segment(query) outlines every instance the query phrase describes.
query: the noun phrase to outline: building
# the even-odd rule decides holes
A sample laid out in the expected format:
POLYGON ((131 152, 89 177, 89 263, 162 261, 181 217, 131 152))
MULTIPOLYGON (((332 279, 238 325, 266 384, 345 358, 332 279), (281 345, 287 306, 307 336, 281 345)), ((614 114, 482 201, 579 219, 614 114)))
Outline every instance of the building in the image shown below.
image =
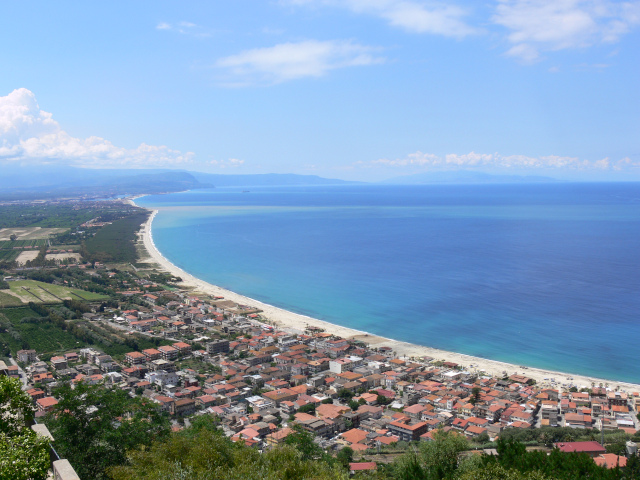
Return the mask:
POLYGON ((218 340, 216 341, 208 342, 206 345, 207 354, 212 355, 227 353, 230 351, 229 342, 228 340, 218 340))
POLYGON ((161 346, 157 349, 161 352, 161 356, 163 360, 165 360, 169 361, 174 359, 178 357, 179 351, 175 348, 171 346, 161 346))
POLYGON ((606 449, 599 443, 595 441, 584 441, 582 442, 565 442, 555 443, 554 447, 559 449, 562 452, 569 452, 586 453, 593 458, 606 453, 606 449))
POLYGON ((411 424, 407 421, 396 421, 389 423, 388 430, 394 435, 398 437, 400 441, 418 441, 421 435, 428 431, 428 424, 425 422, 419 422, 411 424))
POLYGON ((34 362, 36 359, 36 350, 21 350, 17 351, 17 358, 19 362, 28 363, 34 362))
POLYGON ((135 351, 134 352, 130 352, 125 354, 125 362, 126 362, 131 366, 145 364, 147 360, 147 357, 142 353, 135 351))

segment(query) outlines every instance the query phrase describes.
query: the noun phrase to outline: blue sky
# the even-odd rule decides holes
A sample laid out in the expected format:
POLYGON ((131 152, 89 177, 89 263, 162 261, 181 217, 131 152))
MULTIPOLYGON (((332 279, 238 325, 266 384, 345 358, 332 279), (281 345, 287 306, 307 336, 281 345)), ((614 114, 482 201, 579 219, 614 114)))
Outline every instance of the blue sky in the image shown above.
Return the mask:
POLYGON ((420 172, 467 169, 496 173, 548 175, 568 179, 640 179, 640 1, 582 0, 492 0, 488 2, 437 2, 414 0, 238 0, 189 2, 138 1, 86 2, 4 2, 0 31, 0 163, 30 165, 44 162, 105 168, 126 167, 180 168, 217 173, 296 173, 357 180, 377 180, 420 172))

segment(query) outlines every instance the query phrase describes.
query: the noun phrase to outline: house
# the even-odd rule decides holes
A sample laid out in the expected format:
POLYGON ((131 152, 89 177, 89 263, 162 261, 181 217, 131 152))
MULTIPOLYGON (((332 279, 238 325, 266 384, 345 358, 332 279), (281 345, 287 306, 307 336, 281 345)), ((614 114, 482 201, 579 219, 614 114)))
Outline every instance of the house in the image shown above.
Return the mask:
POLYGON ((195 413, 196 405, 196 400, 189 398, 178 400, 173 403, 170 408, 170 413, 173 415, 178 415, 182 416, 189 415, 195 413))
POLYGON ((388 430, 402 441, 416 441, 420 439, 420 436, 428 431, 428 426, 426 422, 416 422, 412 424, 407 420, 400 420, 389 423, 388 430))
POLYGON ((364 444, 367 438, 368 432, 357 428, 352 429, 347 431, 340 434, 337 441, 346 445, 350 445, 359 443, 364 444))
POLYGON ((67 368, 68 368, 67 359, 63 356, 55 356, 50 359, 50 360, 55 370, 63 370, 67 368))
POLYGON ((130 352, 125 354, 125 362, 132 366, 138 365, 145 364, 147 360, 147 357, 142 353, 135 351, 134 352, 130 352))
POLYGON ((36 350, 18 350, 17 353, 17 358, 19 362, 28 363, 34 362, 36 359, 36 350))
POLYGON ((149 348, 142 351, 142 354, 146 357, 147 361, 151 361, 160 359, 161 357, 161 352, 158 350, 153 348, 149 348))
POLYGON ((377 466, 376 462, 353 462, 349 464, 349 470, 352 477, 356 472, 363 471, 373 471, 377 470, 377 466))
POLYGON ((283 443, 288 435, 294 432, 291 428, 286 427, 286 428, 281 429, 271 433, 265 437, 266 444, 271 447, 277 446, 283 443))
POLYGON ((206 350, 208 355, 214 355, 228 353, 230 350, 230 344, 229 340, 219 340, 215 341, 209 342, 206 345, 206 350))
POLYGON ((177 342, 171 345, 175 348, 176 348, 181 355, 186 355, 190 353, 191 353, 191 345, 188 344, 184 342, 177 342))
POLYGON ((161 346, 157 348, 161 352, 161 356, 163 360, 165 360, 169 361, 177 358, 179 353, 179 351, 175 348, 171 346, 161 346))
POLYGON ((606 453, 606 449, 599 443, 595 441, 584 441, 582 442, 565 442, 555 443, 554 447, 558 449, 562 452, 569 452, 586 453, 593 458, 606 453))
POLYGON ((58 401, 53 397, 46 397, 36 400, 36 406, 38 410, 39 411, 44 412, 48 412, 52 410, 54 406, 58 404, 58 401))

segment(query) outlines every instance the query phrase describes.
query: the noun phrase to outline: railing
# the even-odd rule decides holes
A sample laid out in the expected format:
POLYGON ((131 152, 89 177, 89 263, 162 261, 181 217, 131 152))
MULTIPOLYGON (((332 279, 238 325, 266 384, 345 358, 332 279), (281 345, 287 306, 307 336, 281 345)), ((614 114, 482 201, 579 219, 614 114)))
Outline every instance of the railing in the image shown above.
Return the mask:
POLYGON ((45 424, 39 424, 34 418, 34 423, 31 427, 34 432, 50 440, 50 447, 49 451, 54 480, 81 480, 67 459, 60 459, 60 457, 53 446, 54 439, 45 424))

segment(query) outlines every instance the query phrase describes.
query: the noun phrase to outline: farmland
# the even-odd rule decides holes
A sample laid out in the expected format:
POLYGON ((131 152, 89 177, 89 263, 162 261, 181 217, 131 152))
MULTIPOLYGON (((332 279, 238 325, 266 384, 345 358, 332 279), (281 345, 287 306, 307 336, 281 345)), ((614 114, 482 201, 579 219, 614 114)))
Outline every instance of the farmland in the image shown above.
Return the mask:
MULTIPOLYGON (((63 306, 45 307, 43 311, 39 306, 28 307, 6 308, 0 309, 0 356, 5 355, 11 352, 15 355, 18 349, 36 349, 40 355, 46 357, 88 345, 92 345, 110 355, 122 357, 129 351, 155 347, 172 343, 166 340, 157 338, 150 338, 139 334, 129 336, 108 326, 86 321, 81 319, 63 320, 60 316, 65 310, 63 306), (47 317, 42 315, 48 313, 47 317)), ((66 309, 67 314, 72 313, 66 309)))
POLYGON ((69 299, 93 301, 105 300, 110 297, 82 290, 65 287, 32 280, 22 280, 18 281, 9 282, 11 292, 15 295, 22 299, 24 303, 32 302, 37 303, 61 303, 64 299, 69 299))
POLYGON ((39 247, 47 244, 47 238, 51 235, 56 235, 69 229, 65 228, 52 228, 30 227, 24 227, 20 228, 4 228, 0 229, 0 248, 5 248, 4 244, 9 242, 13 244, 8 248, 30 246, 35 247, 39 247), (17 238, 15 241, 11 242, 11 235, 15 235, 17 238))
POLYGON ((25 348, 32 348, 44 353, 68 350, 77 347, 79 341, 75 336, 39 315, 28 307, 4 309, 0 310, 0 346, 6 355, 8 349, 15 355, 16 351, 25 348))

